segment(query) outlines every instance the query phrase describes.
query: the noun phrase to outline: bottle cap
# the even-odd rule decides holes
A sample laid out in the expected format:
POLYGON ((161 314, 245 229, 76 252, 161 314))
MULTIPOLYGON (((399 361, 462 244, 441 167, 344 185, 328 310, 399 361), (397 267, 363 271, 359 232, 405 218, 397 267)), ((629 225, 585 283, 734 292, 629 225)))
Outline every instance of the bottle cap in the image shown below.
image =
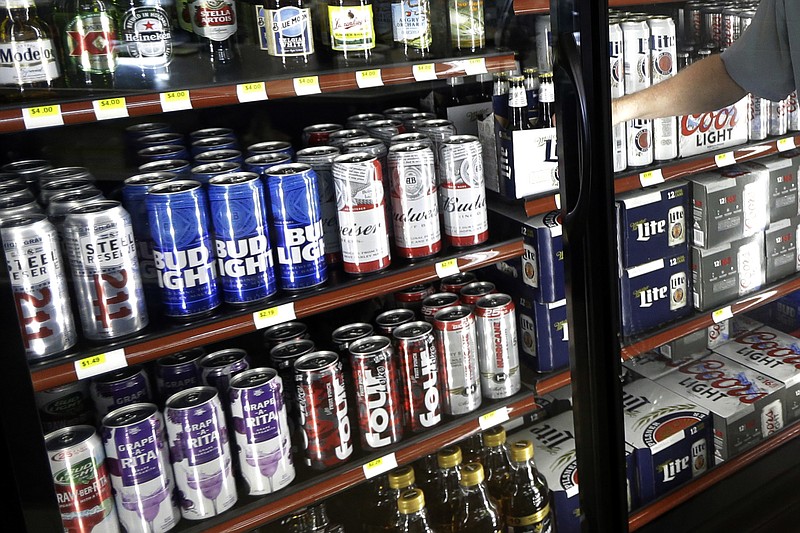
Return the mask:
POLYGON ((509 454, 512 461, 517 462, 524 462, 533 458, 534 454, 534 450, 532 442, 528 440, 520 440, 512 444, 509 449, 509 454))
POLYGON ((413 468, 409 465, 398 468, 392 471, 388 474, 388 482, 391 489, 404 489, 414 484, 415 482, 415 474, 413 468))
POLYGON ((538 74, 538 68, 536 67, 527 67, 523 69, 523 73, 526 74, 538 74))
POLYGON ((398 499, 398 509, 401 514, 412 514, 418 512, 423 509, 425 505, 424 495, 421 489, 410 489, 403 492, 398 499))
POLYGON ((483 466, 479 463, 473 462, 462 465, 460 484, 461 486, 470 487, 480 484, 484 479, 484 475, 483 466))
POLYGON ((506 442, 506 434, 505 429, 501 426, 496 426, 489 429, 483 433, 483 441, 485 446, 490 447, 496 447, 501 445, 506 442))
POLYGON ((437 460, 439 468, 452 468, 462 463, 462 454, 461 449, 457 446, 452 446, 441 449, 437 454, 437 460))

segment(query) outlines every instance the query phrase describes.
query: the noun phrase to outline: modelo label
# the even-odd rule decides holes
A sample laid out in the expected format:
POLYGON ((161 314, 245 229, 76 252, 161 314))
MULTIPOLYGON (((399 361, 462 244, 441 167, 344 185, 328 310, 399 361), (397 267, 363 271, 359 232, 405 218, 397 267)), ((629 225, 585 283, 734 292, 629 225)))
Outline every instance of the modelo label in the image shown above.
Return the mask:
POLYGON ((273 10, 265 10, 264 31, 266 38, 267 50, 270 55, 279 57, 304 56, 314 53, 313 34, 311 28, 311 15, 310 10, 291 6, 273 10))
POLYGON ((215 41, 223 41, 234 35, 237 30, 237 20, 235 3, 231 1, 221 0, 199 0, 193 4, 194 8, 194 14, 192 18, 192 25, 194 33, 200 36, 215 41))
POLYGON ((160 287, 172 290, 182 290, 207 285, 213 282, 216 277, 216 265, 213 259, 213 255, 208 247, 202 245, 187 250, 169 251, 161 251, 154 249, 153 253, 155 266, 158 271, 158 283, 160 287))
POLYGON ((55 49, 50 38, 30 41, 18 41, 14 43, 0 43, 0 85, 20 85, 43 82, 58 78, 60 74, 55 49))
POLYGON ((166 65, 172 58, 173 51, 172 44, 171 23, 170 18, 164 9, 154 6, 146 6, 142 7, 135 7, 125 12, 122 19, 122 41, 128 56, 145 62, 140 66, 149 66, 153 67, 166 65))

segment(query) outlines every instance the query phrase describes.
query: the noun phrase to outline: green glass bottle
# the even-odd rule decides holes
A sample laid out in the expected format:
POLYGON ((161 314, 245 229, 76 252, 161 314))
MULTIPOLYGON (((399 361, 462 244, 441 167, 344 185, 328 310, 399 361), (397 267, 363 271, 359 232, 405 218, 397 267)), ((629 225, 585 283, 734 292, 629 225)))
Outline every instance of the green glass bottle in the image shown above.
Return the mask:
POLYGON ((117 65, 117 48, 115 42, 118 38, 118 12, 116 6, 108 0, 58 0, 53 6, 53 19, 61 35, 62 43, 62 62, 67 86, 81 88, 111 88, 114 84, 114 78, 117 65))

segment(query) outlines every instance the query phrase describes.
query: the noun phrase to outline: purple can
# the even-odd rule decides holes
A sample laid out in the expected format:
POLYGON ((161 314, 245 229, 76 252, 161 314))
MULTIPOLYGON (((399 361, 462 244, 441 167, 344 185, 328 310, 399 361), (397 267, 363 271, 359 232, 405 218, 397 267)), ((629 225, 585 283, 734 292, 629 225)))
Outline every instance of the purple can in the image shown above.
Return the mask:
POLYGON ((256 155, 274 153, 280 153, 288 155, 294 162, 295 151, 291 144, 286 141, 263 141, 249 145, 246 150, 247 154, 252 155, 256 155))
POLYGON ((206 349, 198 347, 160 358, 155 363, 155 379, 158 396, 163 405, 167 398, 180 391, 193 387, 203 385, 202 376, 199 360, 206 355, 206 349))
POLYGON ((244 160, 244 169, 249 172, 253 172, 263 176, 268 169, 275 166, 292 162, 292 158, 287 154, 282 152, 278 153, 268 153, 251 155, 244 160))
POLYGON ((190 150, 193 157, 205 152, 217 150, 238 150, 239 146, 238 142, 235 137, 223 136, 211 136, 207 137, 202 137, 191 142, 190 150))
POLYGON ((190 177, 192 165, 188 160, 180 159, 158 160, 142 164, 137 168, 141 173, 160 172, 170 172, 186 178, 190 177))
POLYGON ((158 145, 150 146, 140 149, 137 153, 138 159, 142 164, 153 161, 162 160, 187 159, 189 158, 189 152, 184 146, 176 144, 167 144, 163 145, 158 145))
POLYGON ((139 403, 152 401, 152 394, 148 376, 143 368, 138 366, 130 366, 95 376, 90 382, 90 395, 94 404, 96 413, 100 420, 112 411, 124 406, 139 403))
POLYGON ((149 403, 138 403, 114 410, 102 419, 102 438, 106 456, 106 463, 114 492, 118 516, 124 530, 130 533, 136 532, 159 533, 171 530, 181 518, 174 496, 175 484, 165 433, 164 420, 156 405, 149 403))
POLYGON ((213 163, 230 162, 238 163, 241 167, 244 161, 244 155, 240 150, 232 149, 220 149, 202 152, 194 156, 194 161, 196 165, 200 165, 213 163))
POLYGON ((153 252, 164 315, 177 318, 190 318, 209 313, 221 304, 217 278, 216 265, 210 233, 210 220, 206 193, 199 182, 188 180, 178 180, 153 186, 147 194, 146 201, 153 242, 153 252))
POLYGON ((231 173, 241 171, 241 164, 231 161, 223 161, 221 162, 215 162, 196 165, 191 170, 191 179, 199 182, 203 184, 208 184, 212 178, 231 173))
POLYGON ((220 402, 218 391, 212 387, 202 386, 188 389, 171 396, 167 401, 165 409, 165 420, 172 463, 179 495, 179 504, 183 518, 190 520, 200 520, 214 516, 232 507, 238 499, 233 470, 233 464, 224 410, 220 402))
POLYGON ((232 378, 230 386, 231 418, 238 450, 240 471, 249 488, 249 495, 260 495, 272 493, 288 485, 295 477, 295 470, 292 457, 290 430, 284 398, 284 383, 276 371, 270 368, 256 368, 241 373, 232 378))
POLYGON ((272 349, 278 345, 291 340, 309 339, 308 327, 303 322, 297 321, 289 321, 273 325, 266 328, 263 335, 264 343, 267 352, 270 353, 272 349))
POLYGON ((205 385, 215 387, 219 392, 221 398, 226 397, 229 389, 230 382, 233 376, 241 372, 250 368, 249 356, 245 350, 236 348, 230 348, 213 352, 200 359, 199 363, 201 371, 202 380, 205 385))

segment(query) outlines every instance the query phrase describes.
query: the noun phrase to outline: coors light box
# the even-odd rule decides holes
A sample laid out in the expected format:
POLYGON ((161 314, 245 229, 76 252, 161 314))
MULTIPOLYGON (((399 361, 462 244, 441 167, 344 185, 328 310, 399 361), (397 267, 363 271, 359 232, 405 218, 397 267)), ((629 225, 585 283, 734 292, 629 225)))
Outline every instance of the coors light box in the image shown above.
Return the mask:
POLYGON ((738 102, 722 109, 710 112, 679 117, 679 157, 688 157, 738 145, 748 141, 748 98, 746 97, 738 102))

